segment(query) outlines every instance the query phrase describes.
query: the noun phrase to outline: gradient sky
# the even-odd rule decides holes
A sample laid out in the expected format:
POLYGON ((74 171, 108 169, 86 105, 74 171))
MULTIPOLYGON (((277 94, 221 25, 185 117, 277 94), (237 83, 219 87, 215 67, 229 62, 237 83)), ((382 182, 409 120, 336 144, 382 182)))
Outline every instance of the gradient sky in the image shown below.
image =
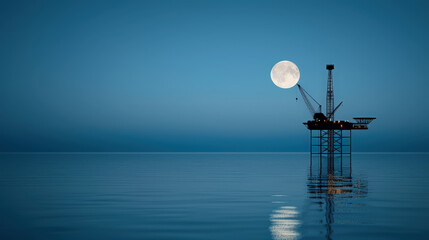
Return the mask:
POLYGON ((334 78, 335 102, 345 101, 335 118, 352 120, 356 116, 377 116, 369 131, 354 132, 353 151, 426 151, 429 138, 428 120, 429 32, 429 3, 423 1, 155 1, 1 1, 0 13, 0 151, 309 151, 309 133, 302 124, 311 117, 296 87, 287 90, 276 87, 270 79, 270 69, 280 60, 292 60, 301 70, 300 84, 325 106, 326 76, 325 63, 335 63, 334 78))

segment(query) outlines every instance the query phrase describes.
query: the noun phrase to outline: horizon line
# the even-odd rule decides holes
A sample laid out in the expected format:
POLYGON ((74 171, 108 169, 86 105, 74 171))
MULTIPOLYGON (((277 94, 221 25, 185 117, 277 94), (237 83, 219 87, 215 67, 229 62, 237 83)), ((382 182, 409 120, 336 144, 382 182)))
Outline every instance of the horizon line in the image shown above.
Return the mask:
MULTIPOLYGON (((36 151, 28 152, 22 151, 24 152, 0 152, 0 154, 308 154, 311 152, 193 152, 189 151, 177 152, 138 152, 125 152, 117 151, 113 152, 97 151, 90 151, 86 152, 78 151, 69 151, 65 152, 59 151, 58 152, 54 151, 36 151)), ((400 152, 388 152, 382 151, 384 152, 352 152, 352 154, 429 154, 429 152, 408 152, 404 151, 400 152)))

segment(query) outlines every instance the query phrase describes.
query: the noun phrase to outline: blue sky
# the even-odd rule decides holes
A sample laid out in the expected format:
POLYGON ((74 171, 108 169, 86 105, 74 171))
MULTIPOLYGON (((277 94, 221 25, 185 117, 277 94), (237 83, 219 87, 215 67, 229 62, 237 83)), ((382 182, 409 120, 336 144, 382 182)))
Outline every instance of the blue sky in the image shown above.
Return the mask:
POLYGON ((275 63, 282 60, 292 60, 301 70, 300 84, 324 105, 327 73, 324 64, 334 63, 334 90, 336 102, 345 101, 335 118, 352 120, 355 116, 377 116, 369 131, 355 132, 353 142, 355 151, 427 151, 426 145, 429 141, 429 130, 423 126, 429 117, 427 110, 429 31, 427 27, 429 4, 424 1, 71 1, 2 1, 0 11, 0 151, 308 151, 309 133, 301 123, 311 118, 296 88, 284 90, 276 87, 270 80, 270 70, 275 63))

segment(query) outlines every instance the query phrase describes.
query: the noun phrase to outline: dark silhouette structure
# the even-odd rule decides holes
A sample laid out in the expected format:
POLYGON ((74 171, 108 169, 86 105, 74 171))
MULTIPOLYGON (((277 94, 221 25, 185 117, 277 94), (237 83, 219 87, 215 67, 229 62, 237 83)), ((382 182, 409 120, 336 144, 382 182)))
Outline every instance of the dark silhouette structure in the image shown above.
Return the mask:
POLYGON ((357 211, 364 207, 363 203, 358 199, 367 197, 368 189, 368 183, 366 179, 352 177, 352 166, 347 164, 341 167, 338 161, 335 166, 320 166, 310 167, 310 170, 307 183, 307 192, 312 205, 317 208, 316 215, 319 223, 322 223, 325 230, 321 232, 327 240, 333 239, 334 229, 334 225, 340 223, 345 223, 353 221, 353 216, 347 213, 352 210, 357 211))
POLYGON ((339 120, 335 121, 334 116, 335 112, 339 109, 342 104, 342 101, 334 108, 334 102, 333 79, 332 71, 334 68, 334 64, 329 64, 325 66, 328 71, 327 91, 326 98, 326 116, 322 111, 322 106, 303 88, 298 83, 298 87, 305 102, 313 117, 313 120, 306 121, 304 124, 310 131, 310 150, 311 158, 317 155, 320 159, 320 165, 322 157, 326 157, 329 165, 333 167, 335 155, 339 155, 342 166, 343 156, 348 156, 351 160, 351 155, 352 143, 351 139, 352 135, 352 130, 364 130, 368 129, 368 124, 372 122, 375 118, 373 117, 360 117, 354 118, 356 122, 350 122, 347 120, 339 120), (310 100, 317 104, 316 109, 313 105, 310 100))

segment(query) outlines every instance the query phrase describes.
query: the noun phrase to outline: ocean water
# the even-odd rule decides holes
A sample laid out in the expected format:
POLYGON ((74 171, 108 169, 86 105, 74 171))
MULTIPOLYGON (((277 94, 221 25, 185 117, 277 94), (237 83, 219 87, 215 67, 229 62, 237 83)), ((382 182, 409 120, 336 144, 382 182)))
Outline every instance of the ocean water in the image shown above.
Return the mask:
POLYGON ((125 239, 146 239, 150 240, 173 239, 247 239, 429 239, 429 154, 419 153, 405 153, 353 154, 352 161, 344 160, 340 168, 336 162, 334 171, 319 166, 319 161, 313 161, 310 169, 310 155, 305 153, 212 153, 153 154, 0 154, 0 239, 125 239))

